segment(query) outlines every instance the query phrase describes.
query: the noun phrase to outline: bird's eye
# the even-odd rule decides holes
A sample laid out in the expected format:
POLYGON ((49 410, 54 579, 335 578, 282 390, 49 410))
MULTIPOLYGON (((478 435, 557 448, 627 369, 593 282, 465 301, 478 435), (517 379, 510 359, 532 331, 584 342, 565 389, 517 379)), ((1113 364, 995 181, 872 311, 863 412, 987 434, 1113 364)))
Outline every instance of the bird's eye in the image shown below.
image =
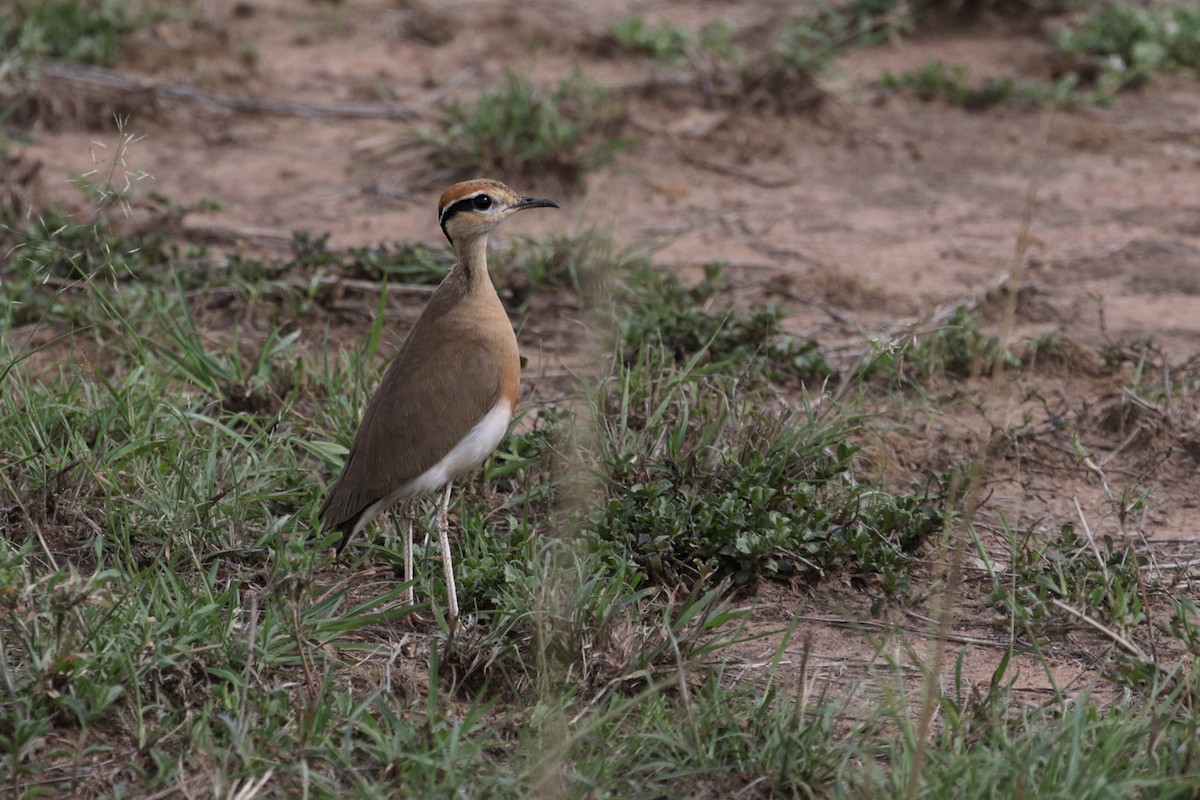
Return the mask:
POLYGON ((474 197, 474 207, 479 210, 487 210, 492 204, 492 198, 488 195, 482 194, 474 197))

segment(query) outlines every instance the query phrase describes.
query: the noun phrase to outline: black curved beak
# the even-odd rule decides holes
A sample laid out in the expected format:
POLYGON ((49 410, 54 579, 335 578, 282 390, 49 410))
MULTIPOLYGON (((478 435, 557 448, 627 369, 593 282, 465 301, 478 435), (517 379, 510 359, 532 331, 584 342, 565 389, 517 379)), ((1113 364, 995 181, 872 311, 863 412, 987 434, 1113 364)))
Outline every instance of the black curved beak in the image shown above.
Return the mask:
POLYGON ((521 197, 514 207, 517 210, 523 210, 531 208, 543 207, 560 208, 558 203, 549 199, 541 198, 521 197))

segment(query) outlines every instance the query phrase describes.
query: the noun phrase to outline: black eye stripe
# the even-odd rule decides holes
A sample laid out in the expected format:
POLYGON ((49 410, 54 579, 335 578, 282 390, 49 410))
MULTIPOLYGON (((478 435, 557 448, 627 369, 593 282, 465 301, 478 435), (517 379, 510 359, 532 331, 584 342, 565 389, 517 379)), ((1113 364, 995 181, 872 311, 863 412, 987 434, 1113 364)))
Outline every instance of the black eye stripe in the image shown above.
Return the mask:
POLYGON ((443 226, 452 216, 461 211, 484 210, 492 205, 492 201, 491 197, 485 194, 479 194, 458 200, 446 207, 442 213, 440 221, 443 226), (481 206, 479 203, 486 197, 486 201, 481 206))

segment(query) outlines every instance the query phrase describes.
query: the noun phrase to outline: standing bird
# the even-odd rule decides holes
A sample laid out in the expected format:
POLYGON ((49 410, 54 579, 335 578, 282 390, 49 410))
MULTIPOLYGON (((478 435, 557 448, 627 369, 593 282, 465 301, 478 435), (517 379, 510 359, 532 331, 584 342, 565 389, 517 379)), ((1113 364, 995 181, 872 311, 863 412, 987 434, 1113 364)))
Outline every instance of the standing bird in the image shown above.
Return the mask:
MULTIPOLYGON (((473 180, 452 185, 439 197, 439 222, 456 255, 456 262, 430 299, 383 378, 365 412, 341 472, 319 512, 322 527, 343 533, 335 553, 340 554, 350 539, 389 506, 424 493, 443 489, 436 525, 446 577, 451 630, 457 625, 459 610, 449 543, 447 513, 452 482, 479 466, 504 438, 518 397, 520 362, 516 336, 489 276, 486 260, 487 235, 501 222, 519 210, 542 207, 560 207, 553 200, 522 197, 501 183, 491 180, 473 180)), ((405 516, 405 581, 413 581, 412 517, 405 516)), ((406 599, 412 600, 411 582, 406 599)))

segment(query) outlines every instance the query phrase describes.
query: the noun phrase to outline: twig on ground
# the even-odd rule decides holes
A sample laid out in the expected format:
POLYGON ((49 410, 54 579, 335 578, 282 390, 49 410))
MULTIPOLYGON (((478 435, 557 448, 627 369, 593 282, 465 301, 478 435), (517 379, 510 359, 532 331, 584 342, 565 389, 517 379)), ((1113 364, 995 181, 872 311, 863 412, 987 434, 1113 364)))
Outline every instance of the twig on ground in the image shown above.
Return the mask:
POLYGON ((794 180, 791 176, 775 180, 763 178, 729 165, 718 163, 695 153, 683 152, 682 159, 685 163, 729 177, 735 178, 761 188, 774 189, 783 188, 793 185, 794 180))
POLYGON ((862 327, 858 321, 829 304, 782 286, 772 286, 770 290, 789 299, 809 306, 825 313, 834 320, 851 329, 861 331, 862 327))
MULTIPOLYGON (((75 65, 51 61, 42 64, 38 70, 43 77, 76 85, 95 86, 120 92, 146 94, 154 98, 186 103, 207 109, 229 109, 248 112, 308 118, 362 118, 414 120, 418 114, 410 109, 391 105, 377 104, 342 104, 308 103, 286 100, 208 92, 188 84, 158 84, 149 79, 99 67, 75 65)), ((437 103, 441 98, 436 97, 422 105, 427 107, 437 103)))
POLYGON ((478 72, 479 64, 472 64, 455 74, 423 99, 411 112, 414 117, 420 116, 440 103, 464 82, 478 72))
POLYGON ((1114 644, 1127 653, 1144 662, 1152 664, 1154 663, 1144 651, 1135 643, 1105 625, 1055 598, 1049 598, 1049 602, 1057 608, 1078 619, 1110 639, 1114 644))
MULTIPOLYGON (((848 620, 837 617, 833 617, 814 615, 798 615, 798 619, 808 622, 814 622, 827 625, 854 629, 858 628, 908 633, 925 636, 937 636, 936 632, 931 633, 928 629, 903 625, 882 623, 866 620, 848 620)), ((1009 649, 1010 643, 1006 641, 992 640, 958 634, 947 634, 945 640, 951 642, 1009 649)), ((1025 648, 1018 648, 1019 652, 1025 648)))
POLYGON ((1073 496, 1073 501, 1087 540, 1095 558, 1102 571, 1105 583, 1109 583, 1109 575, 1106 562, 1100 552, 1093 533, 1080 504, 1077 496, 1073 496))

